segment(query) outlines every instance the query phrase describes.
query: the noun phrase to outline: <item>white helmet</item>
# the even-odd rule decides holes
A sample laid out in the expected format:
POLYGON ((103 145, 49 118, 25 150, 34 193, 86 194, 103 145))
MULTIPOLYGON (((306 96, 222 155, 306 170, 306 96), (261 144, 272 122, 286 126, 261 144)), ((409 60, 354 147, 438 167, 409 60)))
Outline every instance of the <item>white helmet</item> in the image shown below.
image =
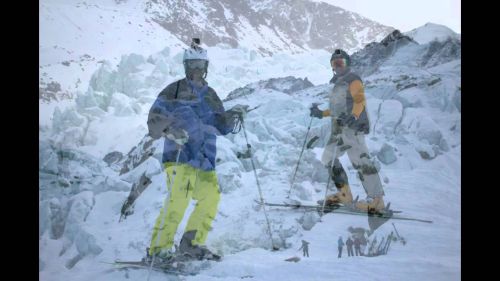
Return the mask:
POLYGON ((203 60, 205 61, 204 68, 205 74, 204 76, 205 78, 208 70, 208 65, 209 61, 208 57, 207 52, 206 50, 200 47, 200 42, 199 38, 193 38, 190 48, 185 50, 184 53, 183 58, 183 62, 187 78, 188 76, 189 78, 189 73, 190 71, 188 65, 188 61, 191 60, 203 60))
POLYGON ((195 60, 193 59, 204 60, 209 61, 208 57, 207 52, 206 50, 198 46, 194 46, 192 43, 191 48, 185 50, 184 53, 183 58, 183 62, 187 60, 195 60))

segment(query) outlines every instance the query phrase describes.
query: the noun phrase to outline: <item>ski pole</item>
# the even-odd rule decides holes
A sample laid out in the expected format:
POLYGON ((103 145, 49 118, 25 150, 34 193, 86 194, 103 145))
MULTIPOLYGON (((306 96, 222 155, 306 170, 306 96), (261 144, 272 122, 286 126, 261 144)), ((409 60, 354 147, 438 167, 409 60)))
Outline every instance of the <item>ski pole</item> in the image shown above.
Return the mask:
POLYGON ((405 237, 400 236, 400 235, 395 226, 393 222, 392 224, 394 229, 396 233, 398 238, 404 246, 406 243, 405 239, 403 238, 405 237))
POLYGON ((392 224, 394 229, 398 237, 400 237, 400 236, 393 222, 392 224))
POLYGON ((162 222, 158 233, 156 238, 154 250, 153 248, 153 255, 147 278, 148 281, 150 280, 150 274, 155 261, 156 255, 156 249, 157 247, 165 224, 168 205, 169 200, 171 195, 175 179, 176 171, 176 170, 179 160, 182 146, 178 145, 177 147, 178 153, 177 151, 176 161, 173 169, 172 176, 172 180, 170 186, 168 186, 168 193, 166 198, 165 199, 163 209, 164 210, 162 222))
POLYGON ((279 248, 274 245, 274 241, 273 241, 271 229, 264 202, 264 201, 260 185, 258 179, 253 159, 253 155, 251 152, 251 146, 248 141, 246 130, 243 119, 242 118, 241 122, 244 134, 244 135, 250 156, 250 158, 253 170, 259 193, 261 203, 264 213, 266 221, 269 234, 270 235, 271 243, 273 250, 278 250, 279 248))
POLYGON ((288 192, 287 198, 291 197, 290 196, 291 190, 292 190, 295 179, 298 169, 302 155, 306 145, 307 140, 310 130, 313 119, 313 117, 311 117, 310 120, 307 130, 303 145, 296 166, 292 179, 289 191, 288 192))
MULTIPOLYGON (((331 166, 328 167, 329 170, 333 169, 335 159, 336 159, 337 150, 338 142, 340 137, 340 133, 334 136, 334 138, 335 138, 332 144, 333 144, 333 148, 332 157, 331 166)), ((326 202, 328 189, 331 179, 330 171, 328 174, 328 178, 327 185, 325 191, 320 218, 320 222, 321 220, 321 219, 324 214, 324 210, 326 202)))

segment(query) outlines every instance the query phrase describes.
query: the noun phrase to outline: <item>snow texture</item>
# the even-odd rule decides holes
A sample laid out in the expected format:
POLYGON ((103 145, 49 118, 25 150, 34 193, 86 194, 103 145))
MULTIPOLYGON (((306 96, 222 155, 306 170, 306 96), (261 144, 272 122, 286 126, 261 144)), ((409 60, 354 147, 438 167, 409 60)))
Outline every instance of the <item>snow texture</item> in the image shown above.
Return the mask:
MULTIPOLYGON (((346 242, 349 226, 368 228, 367 217, 329 213, 320 218, 317 212, 266 207, 273 243, 268 232, 262 207, 256 203, 260 198, 251 163, 253 159, 264 199, 268 202, 282 203, 290 191, 291 198, 307 204, 314 204, 323 198, 329 175, 319 160, 330 133, 330 119, 313 119, 307 140, 319 136, 313 148, 305 149, 299 163, 293 186, 291 182, 310 122, 309 107, 314 102, 320 102, 320 108, 326 110, 331 76, 328 51, 319 50, 296 54, 278 52, 272 56, 263 56, 246 47, 230 48, 224 45, 209 46, 210 63, 207 80, 224 101, 226 109, 238 104, 247 104, 251 109, 244 123, 253 158, 237 158, 248 149, 243 132, 217 138, 217 174, 222 195, 217 214, 208 237, 207 246, 224 257, 221 262, 211 262, 195 276, 175 276, 152 271, 150 280, 332 280, 392 280, 455 280, 460 278, 461 213, 457 211, 461 203, 461 69, 459 38, 436 42, 396 43, 406 37, 393 36, 383 42, 375 42, 353 55, 364 83, 371 133, 365 137, 370 153, 379 167, 385 193, 385 201, 406 216, 433 220, 432 224, 392 220, 378 228, 372 237, 385 237, 393 230, 392 221, 408 243, 393 242, 387 255, 368 257, 337 258, 337 240, 340 235, 346 242), (292 263, 284 260, 302 254, 298 251, 302 240, 309 241, 309 256, 292 263), (272 244, 279 246, 280 251, 271 251, 272 244), (384 42, 392 49, 384 51, 384 42)), ((40 3, 41 23, 55 22, 41 29, 42 34, 52 34, 41 41, 40 57, 41 71, 59 82, 72 98, 40 100, 39 193, 39 280, 145 280, 148 270, 120 271, 105 263, 117 260, 141 260, 149 244, 154 222, 167 195, 166 180, 160 161, 162 140, 153 142, 154 154, 143 162, 139 161, 144 144, 139 143, 147 133, 147 114, 158 93, 168 84, 184 76, 181 60, 183 43, 164 30, 151 28, 147 33, 157 39, 141 43, 125 44, 126 36, 151 23, 140 17, 143 1, 51 1, 40 3), (135 203, 134 212, 123 221, 118 222, 122 205, 133 185, 144 174, 152 181, 135 203), (71 72, 81 66, 71 60, 86 52, 92 57, 103 57, 102 63, 87 59, 80 62, 86 71, 71 72), (91 47, 93 42, 116 39, 109 36, 120 36, 115 49, 91 47), (78 29, 81 45, 73 44, 63 34, 78 29), (104 24, 117 29, 113 35, 99 32, 104 24), (53 26, 62 19, 67 23, 57 33, 53 26), (77 13, 78 9, 87 11, 85 18, 77 13), (130 168, 119 175, 126 162, 130 168), (132 17, 137 20, 130 24, 124 20, 132 17), (65 41, 68 50, 51 46, 62 46, 65 41), (69 67, 59 63, 68 59, 69 67)), ((365 192, 348 158, 346 154, 340 158, 348 176, 353 195, 364 199, 365 192)), ((175 238, 177 244, 187 222, 186 215, 175 238)), ((254 9, 263 9, 271 3, 255 2, 254 9)), ((190 5, 204 12, 201 2, 189 1, 190 5)), ((417 38, 425 38, 426 29, 422 29, 417 38)), ((335 187, 330 183, 329 193, 336 192, 335 187)), ((237 15, 226 7, 225 14, 237 15)), ((193 201, 186 213, 192 212, 193 201)))

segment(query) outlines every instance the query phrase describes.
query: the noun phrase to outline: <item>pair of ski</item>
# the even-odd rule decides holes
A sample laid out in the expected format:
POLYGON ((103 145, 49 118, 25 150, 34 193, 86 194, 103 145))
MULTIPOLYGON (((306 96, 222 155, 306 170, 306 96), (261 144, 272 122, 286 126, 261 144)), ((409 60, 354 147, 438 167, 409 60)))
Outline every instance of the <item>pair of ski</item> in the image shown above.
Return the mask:
POLYGON ((209 266, 206 264, 210 261, 220 261, 220 257, 217 259, 212 260, 206 259, 198 260, 200 259, 187 258, 184 256, 175 256, 166 261, 156 261, 152 266, 150 261, 144 259, 141 261, 125 261, 117 260, 111 264, 115 266, 119 269, 150 269, 168 274, 179 275, 195 275, 204 267, 209 266))
POLYGON ((150 268, 153 270, 168 274, 179 275, 192 275, 197 274, 186 269, 186 265, 183 263, 157 263, 152 266, 149 262, 143 261, 124 261, 116 260, 115 262, 109 263, 113 265, 118 269, 145 269, 149 270, 150 268))
MULTIPOLYGON (((422 222, 427 223, 432 223, 432 221, 428 220, 407 217, 399 215, 402 211, 393 210, 389 209, 390 204, 383 210, 375 212, 368 212, 364 211, 351 207, 338 204, 332 205, 325 205, 324 209, 324 213, 330 213, 328 212, 336 213, 362 216, 375 217, 383 219, 392 219, 414 221, 422 222)), ((322 205, 305 205, 298 201, 294 201, 290 203, 274 203, 262 202, 255 200, 256 203, 260 205, 264 205, 272 207, 283 207, 295 209, 312 210, 322 211, 322 205)))

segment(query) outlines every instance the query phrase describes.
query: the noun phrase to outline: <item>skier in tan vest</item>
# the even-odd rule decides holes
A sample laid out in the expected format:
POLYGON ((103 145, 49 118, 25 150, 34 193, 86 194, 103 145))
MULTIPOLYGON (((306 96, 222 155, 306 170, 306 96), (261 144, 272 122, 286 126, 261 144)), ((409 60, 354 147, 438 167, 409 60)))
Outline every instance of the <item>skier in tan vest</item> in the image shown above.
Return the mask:
POLYGON ((348 205, 353 203, 353 197, 349 185, 347 175, 338 158, 346 152, 353 166, 357 171, 363 187, 367 195, 367 199, 356 202, 355 207, 361 210, 372 211, 380 211, 385 207, 383 198, 384 193, 378 172, 371 159, 365 141, 365 134, 369 133, 370 126, 366 108, 366 103, 362 79, 350 70, 350 56, 344 51, 337 48, 332 55, 330 62, 335 75, 330 81, 334 86, 330 94, 329 109, 321 111, 315 104, 311 109, 310 115, 317 118, 330 117, 332 121, 332 132, 321 159, 323 164, 327 166, 338 192, 327 197, 326 204, 340 204, 348 205), (334 146, 337 146, 337 154, 333 157, 334 146), (338 143, 334 140, 340 137, 338 143))

